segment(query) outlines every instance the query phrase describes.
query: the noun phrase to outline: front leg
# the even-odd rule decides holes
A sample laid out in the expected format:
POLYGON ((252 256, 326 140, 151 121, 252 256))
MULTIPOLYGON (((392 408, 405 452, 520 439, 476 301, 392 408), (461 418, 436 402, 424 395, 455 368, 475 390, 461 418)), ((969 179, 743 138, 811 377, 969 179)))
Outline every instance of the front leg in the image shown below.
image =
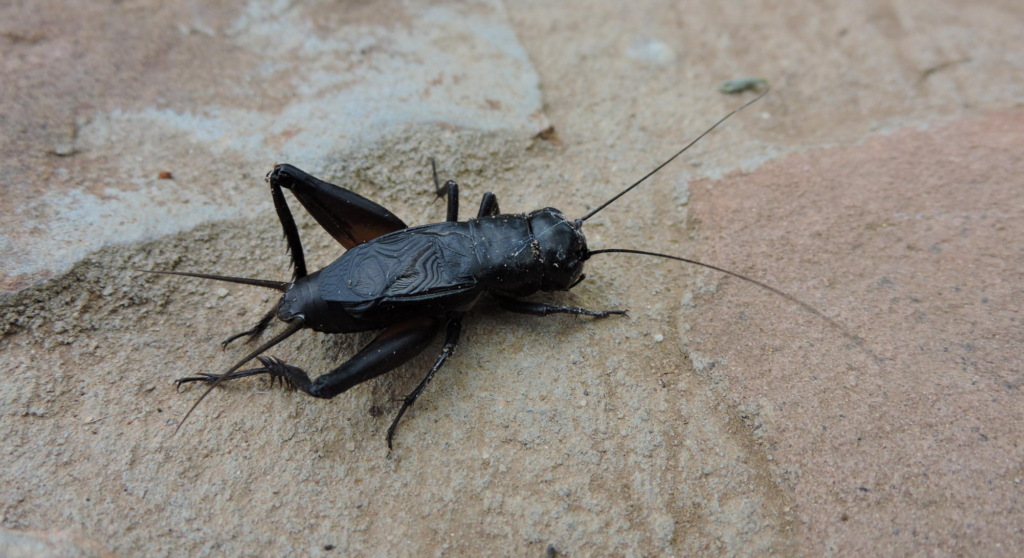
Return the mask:
POLYGON ((578 315, 583 315, 601 318, 613 315, 627 315, 627 310, 621 310, 595 311, 579 307, 567 306, 555 306, 544 303, 524 301, 509 297, 501 296, 497 296, 498 301, 500 306, 507 311, 537 316, 546 316, 552 314, 560 313, 578 315))

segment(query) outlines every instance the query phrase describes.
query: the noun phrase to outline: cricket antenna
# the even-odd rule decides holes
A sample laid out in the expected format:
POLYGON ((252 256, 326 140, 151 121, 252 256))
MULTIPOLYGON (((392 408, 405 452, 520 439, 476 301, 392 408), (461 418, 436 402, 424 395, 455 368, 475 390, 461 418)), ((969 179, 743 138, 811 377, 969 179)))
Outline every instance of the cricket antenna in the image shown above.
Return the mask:
POLYGON ((825 322, 836 330, 873 358, 877 358, 874 353, 865 347, 863 339, 853 334, 843 326, 809 304, 772 286, 732 271, 690 259, 653 252, 628 249, 602 249, 587 252, 587 257, 602 253, 621 253, 636 254, 670 259, 711 269, 746 281, 775 294, 797 305, 825 322))
POLYGON ((678 152, 630 186, 577 221, 580 224, 594 215, 642 183, 647 179, 659 171, 695 144, 701 139, 729 118, 760 99, 768 93, 769 89, 767 89, 752 100, 748 102, 726 115, 678 152))

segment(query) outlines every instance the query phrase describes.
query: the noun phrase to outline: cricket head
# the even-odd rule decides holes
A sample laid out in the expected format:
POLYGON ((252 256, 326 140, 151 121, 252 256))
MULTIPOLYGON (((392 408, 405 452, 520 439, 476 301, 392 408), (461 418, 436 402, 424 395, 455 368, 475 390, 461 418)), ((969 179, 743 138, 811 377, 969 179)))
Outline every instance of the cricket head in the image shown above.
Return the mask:
POLYGON ((561 211, 553 208, 545 208, 531 212, 527 217, 536 243, 542 265, 543 275, 540 288, 545 291, 556 291, 567 290, 577 283, 582 275, 584 264, 589 252, 586 240, 581 228, 582 221, 573 222, 568 220, 561 211))

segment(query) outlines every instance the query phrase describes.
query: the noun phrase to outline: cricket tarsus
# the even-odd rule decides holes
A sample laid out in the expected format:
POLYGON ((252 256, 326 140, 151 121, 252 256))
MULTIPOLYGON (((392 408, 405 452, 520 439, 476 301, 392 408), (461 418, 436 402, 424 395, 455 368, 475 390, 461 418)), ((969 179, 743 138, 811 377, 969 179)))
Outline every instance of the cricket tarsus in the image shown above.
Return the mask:
POLYGON ((245 364, 283 341, 303 328, 305 324, 301 319, 295 319, 287 328, 270 340, 251 352, 238 362, 226 372, 210 382, 208 388, 195 402, 179 423, 174 433, 177 433, 200 403, 207 397, 212 390, 228 379, 232 379, 230 376, 245 364))
POLYGON ((284 364, 281 360, 274 357, 259 356, 255 358, 264 366, 257 368, 237 371, 227 374, 200 373, 196 376, 179 378, 174 384, 180 389, 181 384, 201 382, 211 385, 221 380, 228 381, 265 374, 269 375, 271 387, 277 382, 294 392, 295 386, 287 375, 279 373, 276 365, 284 364))

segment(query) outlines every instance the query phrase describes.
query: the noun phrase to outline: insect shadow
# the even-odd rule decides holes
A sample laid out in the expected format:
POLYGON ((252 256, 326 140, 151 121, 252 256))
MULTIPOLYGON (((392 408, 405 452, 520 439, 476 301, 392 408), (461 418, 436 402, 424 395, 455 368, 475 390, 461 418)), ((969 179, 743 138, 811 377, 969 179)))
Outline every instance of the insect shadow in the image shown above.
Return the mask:
POLYGON ((763 97, 768 90, 725 116, 648 174, 579 219, 572 220, 551 206, 524 214, 502 214, 495 194, 485 193, 474 218, 459 222, 458 183, 450 180, 441 185, 433 159, 431 163, 436 195, 447 198, 447 216, 444 222, 410 227, 389 210, 353 192, 328 183, 287 164, 277 164, 266 177, 291 257, 293 278, 288 282, 173 271, 149 272, 212 279, 272 289, 282 292, 279 302, 250 329, 227 338, 224 347, 243 337, 254 343, 276 317, 287 325, 284 329, 246 355, 222 375, 205 373, 178 379, 175 384, 205 383, 208 387, 177 426, 179 430, 201 401, 222 382, 259 375, 315 397, 330 399, 362 383, 395 369, 422 352, 440 332, 445 338, 440 355, 420 383, 406 397, 385 435, 390 454, 398 423, 457 348, 465 314, 484 294, 494 297, 503 310, 530 315, 568 314, 598 318, 626 314, 625 309, 599 310, 534 302, 524 298, 540 291, 568 291, 585 280, 584 263, 597 254, 623 253, 664 258, 709 268, 757 285, 802 307, 860 344, 860 340, 815 308, 771 286, 720 267, 677 256, 626 248, 589 249, 583 230, 585 222, 654 175, 730 117, 763 97), (302 329, 331 333, 381 332, 360 351, 336 368, 312 379, 306 371, 264 353, 302 329), (283 192, 287 189, 328 233, 347 250, 341 257, 322 269, 308 273, 299 233, 283 192), (254 358, 261 366, 242 370, 254 358))

